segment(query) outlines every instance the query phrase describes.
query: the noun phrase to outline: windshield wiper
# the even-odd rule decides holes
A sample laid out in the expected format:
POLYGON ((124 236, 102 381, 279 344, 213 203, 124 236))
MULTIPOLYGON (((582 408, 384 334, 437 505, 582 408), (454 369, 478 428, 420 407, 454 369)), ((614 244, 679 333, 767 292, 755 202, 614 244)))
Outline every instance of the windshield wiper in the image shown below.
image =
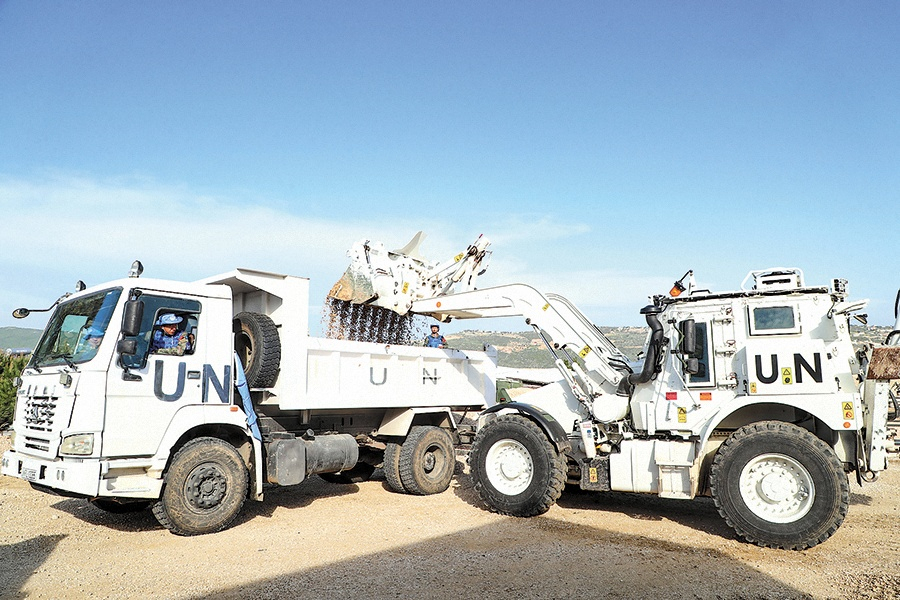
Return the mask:
POLYGON ((50 360, 59 358, 63 359, 68 366, 77 372, 77 368, 74 362, 71 361, 72 356, 66 353, 56 353, 47 356, 46 359, 50 360))

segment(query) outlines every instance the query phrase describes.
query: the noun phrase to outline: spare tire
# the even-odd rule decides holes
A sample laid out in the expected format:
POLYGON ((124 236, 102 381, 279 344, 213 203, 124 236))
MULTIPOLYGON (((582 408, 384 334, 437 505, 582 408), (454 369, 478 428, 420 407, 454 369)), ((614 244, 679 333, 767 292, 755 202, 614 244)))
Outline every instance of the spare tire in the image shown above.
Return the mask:
POLYGON ((235 350, 242 364, 248 384, 250 388, 268 388, 274 385, 278 375, 281 351, 280 340, 277 328, 271 318, 264 314, 249 312, 241 312, 234 317, 235 340, 235 350))

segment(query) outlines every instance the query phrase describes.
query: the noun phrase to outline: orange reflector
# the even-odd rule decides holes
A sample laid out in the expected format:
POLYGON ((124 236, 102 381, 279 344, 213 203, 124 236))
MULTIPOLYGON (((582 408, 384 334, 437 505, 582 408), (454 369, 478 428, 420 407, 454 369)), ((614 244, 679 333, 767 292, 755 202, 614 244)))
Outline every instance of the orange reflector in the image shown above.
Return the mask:
POLYGON ((712 399, 712 394, 709 392, 701 392, 700 395, 700 400, 703 401, 711 401, 712 399))
POLYGON ((231 412, 236 412, 238 411, 238 407, 236 406, 231 406, 230 409, 231 412))
POLYGON ((440 308, 442 304, 439 300, 436 304, 436 307, 439 308, 440 308))
POLYGON ((849 428, 851 427, 851 423, 849 422, 845 422, 844 424, 844 428, 849 428))

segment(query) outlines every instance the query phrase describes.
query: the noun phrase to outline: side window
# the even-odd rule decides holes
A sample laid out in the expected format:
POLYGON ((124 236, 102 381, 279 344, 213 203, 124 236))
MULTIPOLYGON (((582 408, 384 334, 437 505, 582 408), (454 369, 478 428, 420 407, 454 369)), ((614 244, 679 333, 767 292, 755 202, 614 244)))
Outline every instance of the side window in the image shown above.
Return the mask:
POLYGON ((756 307, 749 307, 750 315, 750 335, 766 335, 792 333, 800 333, 800 325, 794 306, 760 306, 756 307))
POLYGON ((198 321, 201 310, 200 301, 144 294, 139 297, 144 304, 143 318, 137 340, 137 352, 132 356, 122 355, 122 365, 131 368, 143 368, 147 363, 149 355, 173 355, 180 356, 193 354, 196 350, 198 321))
POLYGON ((710 358, 709 351, 710 348, 708 323, 702 322, 695 323, 695 334, 696 342, 695 351, 689 357, 698 359, 699 365, 699 371, 695 374, 689 374, 687 384, 709 384, 711 380, 710 358))

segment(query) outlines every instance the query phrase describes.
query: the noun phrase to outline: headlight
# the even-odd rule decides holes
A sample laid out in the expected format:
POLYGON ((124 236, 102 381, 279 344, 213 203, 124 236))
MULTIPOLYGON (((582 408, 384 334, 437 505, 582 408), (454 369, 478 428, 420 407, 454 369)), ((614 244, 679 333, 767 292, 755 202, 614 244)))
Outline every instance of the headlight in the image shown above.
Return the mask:
POLYGON ((93 453, 94 434, 79 434, 64 437, 60 448, 60 454, 81 455, 89 455, 93 453))

